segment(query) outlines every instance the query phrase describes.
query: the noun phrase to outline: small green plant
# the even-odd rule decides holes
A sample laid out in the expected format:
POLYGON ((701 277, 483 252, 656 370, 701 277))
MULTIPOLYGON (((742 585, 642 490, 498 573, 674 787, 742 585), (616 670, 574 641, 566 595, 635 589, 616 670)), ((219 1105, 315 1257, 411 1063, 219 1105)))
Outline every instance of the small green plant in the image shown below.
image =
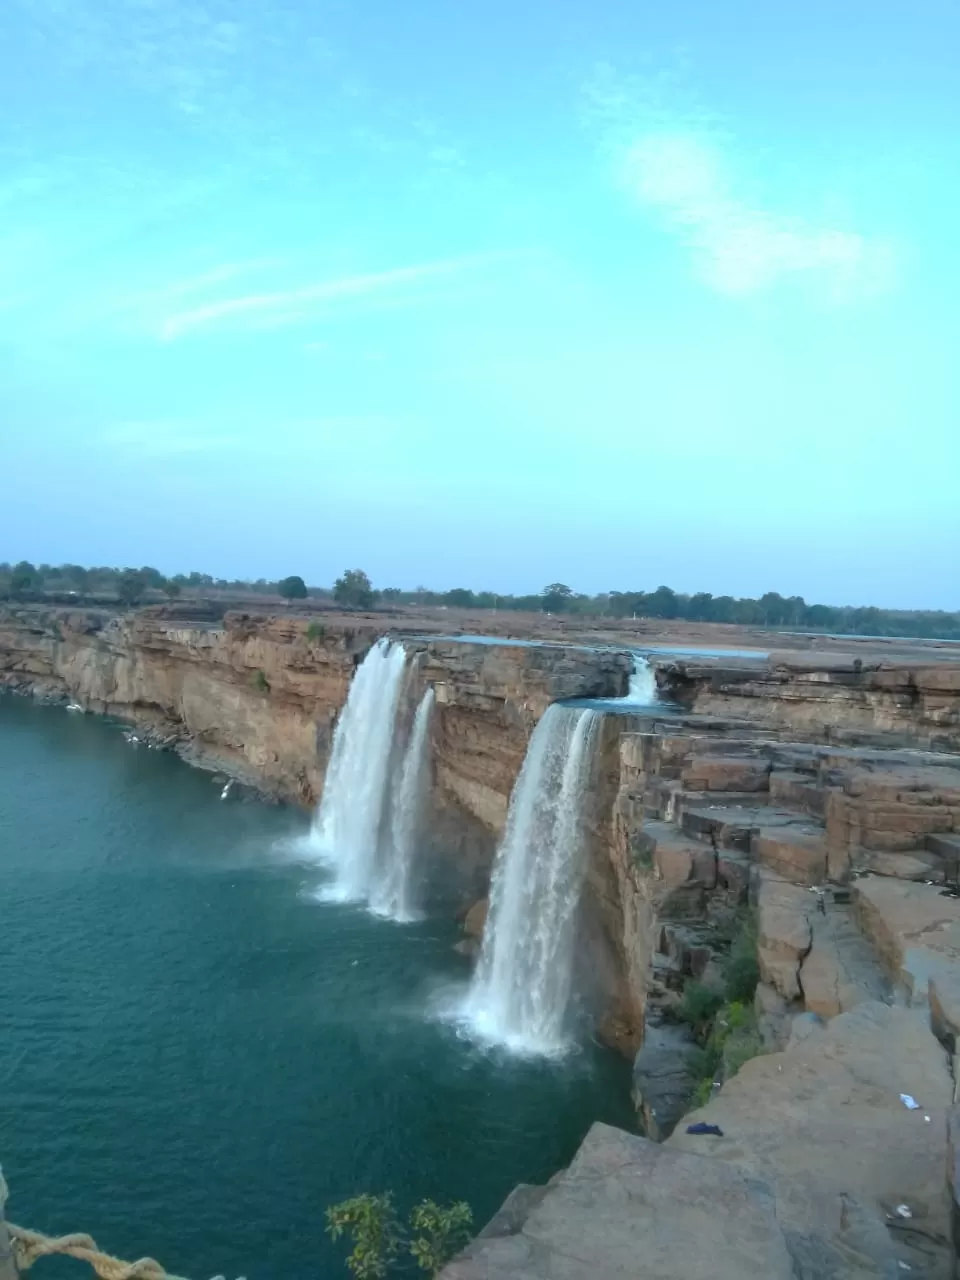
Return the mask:
POLYGON ((347 1268, 357 1280, 383 1280, 400 1253, 403 1243, 401 1225, 394 1208, 391 1194, 385 1193, 380 1195, 365 1194, 344 1201, 326 1209, 327 1230, 333 1240, 338 1240, 346 1233, 354 1247, 346 1260, 347 1268))
POLYGON ((682 1000, 678 1012, 680 1019, 688 1024, 698 1034, 703 1032, 723 1004, 723 997, 720 992, 699 982, 691 980, 685 984, 682 1000))
POLYGON ((694 1110, 706 1106, 711 1100, 714 1090, 714 1077, 712 1075, 702 1077, 699 1081, 691 1097, 690 1105, 689 1109, 694 1110))
POLYGON ((403 1254, 409 1254, 421 1271, 435 1277, 468 1240, 472 1221, 472 1213, 465 1201, 443 1206, 426 1199, 411 1209, 408 1226, 402 1223, 395 1210, 391 1193, 377 1195, 363 1194, 330 1207, 326 1210, 327 1230, 333 1240, 347 1236, 354 1247, 346 1259, 347 1268, 357 1280, 383 1280, 403 1254))
POLYGON ((752 913, 748 912, 743 915, 731 944, 724 970, 725 995, 728 1002, 739 1002, 746 1003, 752 1001, 760 977, 757 956, 757 941, 756 922, 752 913))
POLYGON ((326 636, 326 629, 325 625, 314 621, 309 624, 306 630, 306 636, 309 641, 315 641, 326 636))
POLYGON ((723 1080, 731 1079, 745 1063, 763 1052, 762 1041, 756 1029, 752 1028, 730 1035, 725 1043, 723 1053, 723 1080))
POLYGON ((431 1276, 436 1276, 447 1262, 468 1242, 472 1221, 472 1212, 466 1202, 458 1202, 446 1207, 439 1206, 433 1200, 425 1200, 412 1209, 410 1224, 413 1235, 409 1244, 410 1253, 420 1268, 431 1276))
POLYGON ((270 684, 263 670, 259 669, 253 674, 252 681, 253 686, 257 691, 265 694, 270 691, 270 684))

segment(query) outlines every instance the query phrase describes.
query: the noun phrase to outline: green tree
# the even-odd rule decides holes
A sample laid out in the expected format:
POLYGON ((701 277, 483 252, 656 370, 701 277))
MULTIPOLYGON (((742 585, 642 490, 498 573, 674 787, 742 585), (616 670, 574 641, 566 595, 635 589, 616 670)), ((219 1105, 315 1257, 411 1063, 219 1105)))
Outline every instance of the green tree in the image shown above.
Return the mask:
POLYGON ((541 606, 545 612, 562 612, 568 609, 573 598, 574 593, 570 587, 561 583, 551 583, 541 591, 541 606))
POLYGON ((374 604, 376 596, 368 575, 361 569, 346 570, 342 576, 336 580, 334 588, 334 598, 340 604, 351 608, 368 609, 374 604))
POLYGON ((169 599, 173 599, 181 595, 182 588, 180 582, 175 579, 165 579, 162 589, 169 599))
POLYGON ((10 581, 10 590, 14 593, 19 593, 27 591, 39 585, 36 568, 31 563, 24 560, 16 564, 12 571, 10 581))
POLYGON ((476 599, 472 590, 464 588, 454 588, 444 594, 443 599, 446 604, 457 607, 474 607, 476 603, 476 599))
POLYGON ((291 575, 279 581, 277 589, 280 595, 287 600, 305 599, 308 593, 303 578, 297 575, 291 575))
POLYGON ((120 575, 117 581, 117 592, 120 602, 129 606, 135 605, 141 601, 147 586, 142 571, 133 569, 126 569, 120 575))
POLYGON ((679 607, 676 595, 668 586, 660 585, 656 591, 647 596, 644 606, 646 613, 652 617, 666 619, 673 619, 677 617, 679 612, 679 607))

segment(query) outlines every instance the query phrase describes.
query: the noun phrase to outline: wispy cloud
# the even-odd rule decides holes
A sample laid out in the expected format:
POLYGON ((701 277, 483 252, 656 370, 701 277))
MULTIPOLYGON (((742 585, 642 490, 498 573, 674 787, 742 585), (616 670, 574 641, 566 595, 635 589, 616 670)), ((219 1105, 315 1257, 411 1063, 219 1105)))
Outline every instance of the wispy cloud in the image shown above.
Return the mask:
POLYGON ((842 301, 877 294, 890 286, 896 274, 896 256, 892 244, 884 238, 797 211, 787 211, 764 188, 746 154, 726 127, 700 107, 670 111, 667 100, 675 88, 669 82, 649 84, 638 94, 636 84, 615 86, 607 69, 602 89, 592 91, 591 112, 611 161, 615 183, 653 220, 688 251, 695 273, 711 289, 734 298, 756 294, 791 279, 807 281, 832 300, 842 301))
POLYGON ((722 150, 705 139, 682 133, 642 135, 620 157, 618 179, 640 206, 658 216, 664 228, 691 251, 698 274, 706 284, 725 295, 748 295, 764 290, 789 277, 804 276, 814 279, 838 300, 875 293, 889 286, 894 263, 892 247, 879 239, 758 206, 736 195, 728 161, 722 150))
POLYGON ((288 290, 239 296, 215 301, 170 315, 161 323, 159 336, 166 342, 200 331, 222 328, 270 329, 308 321, 334 307, 374 299, 412 305, 425 299, 425 286, 451 282, 515 255, 479 254, 470 256, 333 279, 288 290))

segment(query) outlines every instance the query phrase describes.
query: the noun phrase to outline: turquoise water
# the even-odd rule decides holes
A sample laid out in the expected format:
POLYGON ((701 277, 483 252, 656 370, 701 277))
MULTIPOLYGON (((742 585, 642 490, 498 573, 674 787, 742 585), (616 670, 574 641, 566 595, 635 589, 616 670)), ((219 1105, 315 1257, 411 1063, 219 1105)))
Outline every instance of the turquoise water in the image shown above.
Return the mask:
MULTIPOLYGON (((317 872, 294 853, 307 819, 296 811, 233 798, 222 803, 213 779, 170 756, 127 745, 116 726, 0 696, 0 1159, 11 1186, 10 1219, 47 1231, 86 1230, 119 1256, 154 1255, 175 1273, 205 1280, 218 1273, 255 1280, 314 1280, 343 1276, 342 1252, 323 1235, 324 1206, 361 1190, 392 1189, 404 1205, 422 1196, 470 1201, 481 1224, 517 1181, 542 1181, 565 1162, 594 1118, 630 1125, 627 1064, 591 1046, 560 1064, 506 1058, 478 1049, 432 1012, 466 981, 464 962, 451 950, 457 931, 446 917, 401 927, 352 908, 316 902, 317 872)), ((48 1262, 44 1275, 74 1277, 75 1264, 48 1262)))

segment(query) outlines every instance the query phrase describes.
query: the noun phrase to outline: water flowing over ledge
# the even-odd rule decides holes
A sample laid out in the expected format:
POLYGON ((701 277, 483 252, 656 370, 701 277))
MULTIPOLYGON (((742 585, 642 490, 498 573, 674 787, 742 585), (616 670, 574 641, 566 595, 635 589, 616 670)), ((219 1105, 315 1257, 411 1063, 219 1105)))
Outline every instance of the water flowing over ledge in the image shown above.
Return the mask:
POLYGON ((494 866, 489 913, 479 962, 464 1012, 474 1033, 522 1052, 556 1054, 567 1046, 567 1017, 571 994, 576 918, 585 861, 585 800, 589 792, 594 752, 602 717, 597 711, 555 704, 547 709, 532 736, 524 764, 511 798, 506 830, 494 866))
POLYGON ((368 653, 352 681, 345 706, 337 724, 322 797, 308 844, 310 851, 333 871, 333 879, 319 894, 326 901, 365 902, 374 913, 403 923, 418 919, 413 892, 413 874, 429 761, 429 732, 435 696, 431 687, 423 691, 411 725, 404 709, 410 705, 413 669, 403 644, 382 638, 368 653))
POLYGON ((428 687, 423 694, 416 711, 408 742, 395 777, 389 801, 390 814, 388 827, 383 836, 385 847, 382 851, 380 874, 370 896, 370 906, 374 913, 406 923, 418 918, 413 896, 412 876, 427 778, 430 721, 434 703, 434 690, 428 687))

